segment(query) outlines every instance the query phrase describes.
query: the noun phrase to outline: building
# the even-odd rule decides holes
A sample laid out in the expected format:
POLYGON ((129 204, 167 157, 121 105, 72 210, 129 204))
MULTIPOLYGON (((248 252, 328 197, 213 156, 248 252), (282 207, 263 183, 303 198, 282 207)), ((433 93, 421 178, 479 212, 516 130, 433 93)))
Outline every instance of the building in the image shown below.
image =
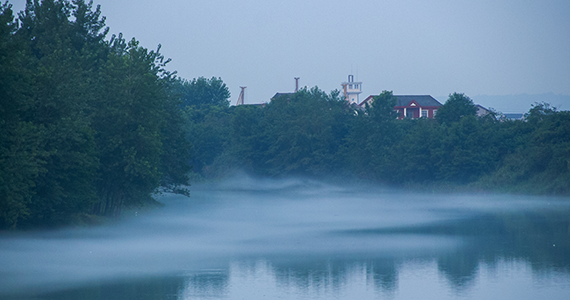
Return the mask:
POLYGON ((288 98, 292 97, 295 93, 288 92, 286 93, 277 92, 271 99, 274 99, 282 97, 286 97, 288 98))
POLYGON ((361 92, 362 82, 354 82, 354 76, 352 75, 348 75, 348 81, 346 82, 341 83, 342 88, 343 86, 343 91, 345 99, 351 104, 359 104, 359 95, 361 92))
POLYGON ((479 117, 483 117, 491 113, 492 112, 488 109, 478 104, 476 104, 477 111, 476 115, 479 117))
POLYGON ((300 77, 294 77, 295 81, 295 91, 293 92, 288 92, 282 93, 283 92, 278 92, 270 99, 277 99, 275 98, 285 97, 289 98, 299 91, 299 81, 300 77))
POLYGON ((503 113, 504 117, 508 120, 524 120, 524 114, 522 113, 503 113))
MULTIPOLYGON (((398 111, 399 114, 398 119, 409 118, 419 118, 423 117, 428 118, 433 118, 436 114, 437 110, 442 104, 436 99, 429 95, 394 95, 397 99, 396 106, 395 104, 394 110, 398 111)), ((371 105, 375 96, 371 95, 372 96, 367 97, 363 102, 359 104, 363 110, 366 104, 371 105)))

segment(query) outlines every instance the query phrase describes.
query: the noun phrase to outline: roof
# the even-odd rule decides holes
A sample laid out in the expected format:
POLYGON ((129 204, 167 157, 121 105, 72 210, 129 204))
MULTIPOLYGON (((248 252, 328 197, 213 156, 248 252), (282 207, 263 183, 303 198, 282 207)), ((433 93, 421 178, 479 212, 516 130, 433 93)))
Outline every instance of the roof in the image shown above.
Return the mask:
POLYGON ((397 98, 397 102, 396 106, 407 106, 413 101, 415 101, 420 107, 435 106, 441 106, 442 104, 430 95, 393 95, 397 98))
POLYGON ((477 112, 476 113, 478 117, 482 117, 487 115, 491 113, 492 112, 488 109, 482 106, 483 105, 476 104, 475 107, 477 108, 477 112))
POLYGON ((502 114, 508 119, 513 120, 519 120, 523 119, 524 115, 525 114, 519 113, 506 113, 502 114))
MULTIPOLYGON (((397 99, 396 107, 401 107, 408 106, 413 100, 421 107, 437 107, 443 105, 437 100, 429 95, 394 95, 397 99)), ((372 100, 376 96, 372 95, 364 100, 359 106, 364 106, 364 103, 372 100)))
POLYGON ((295 94, 296 93, 290 93, 292 92, 286 93, 281 93, 277 92, 271 99, 277 98, 283 96, 291 96, 295 94))

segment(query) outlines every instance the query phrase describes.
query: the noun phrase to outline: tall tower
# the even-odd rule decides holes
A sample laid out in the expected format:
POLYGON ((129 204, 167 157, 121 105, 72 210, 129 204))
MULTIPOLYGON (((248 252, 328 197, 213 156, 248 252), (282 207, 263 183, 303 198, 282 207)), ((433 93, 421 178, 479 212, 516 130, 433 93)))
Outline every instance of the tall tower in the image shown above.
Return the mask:
POLYGON ((238 99, 236 105, 236 106, 240 105, 244 105, 244 91, 246 87, 240 87, 241 89, 241 91, 238 97, 238 99))
POLYGON ((359 94, 362 92, 361 89, 362 82, 354 82, 354 76, 352 75, 348 75, 348 82, 345 82, 341 83, 346 101, 347 101, 351 104, 359 104, 359 94))

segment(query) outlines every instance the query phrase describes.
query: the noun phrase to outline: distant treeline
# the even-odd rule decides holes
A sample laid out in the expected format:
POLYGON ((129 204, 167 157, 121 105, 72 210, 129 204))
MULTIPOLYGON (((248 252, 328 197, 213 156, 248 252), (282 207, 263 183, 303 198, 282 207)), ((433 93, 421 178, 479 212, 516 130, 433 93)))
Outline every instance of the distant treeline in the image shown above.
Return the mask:
POLYGON ((62 225, 71 222, 90 222, 94 216, 117 216, 123 207, 143 204, 153 200, 151 196, 159 187, 184 193, 183 185, 188 181, 190 147, 184 131, 185 117, 180 109, 180 97, 174 92, 181 81, 163 69, 166 63, 159 51, 150 51, 140 46, 136 40, 127 41, 120 35, 105 39, 108 32, 98 6, 94 11, 91 4, 81 0, 36 0, 27 2, 26 10, 20 13, 17 22, 9 4, 0 2, 0 228, 19 228, 62 225))
POLYGON ((477 118, 474 102, 463 94, 452 94, 433 119, 397 119, 393 109, 396 99, 391 92, 384 92, 365 110, 356 109, 343 99, 337 90, 328 94, 316 88, 281 95, 265 105, 229 106, 229 89, 220 78, 184 80, 163 69, 167 62, 159 52, 146 50, 134 39, 128 42, 120 35, 106 39, 108 32, 99 9, 82 0, 31 0, 16 21, 9 4, 0 2, 0 228, 20 228, 88 222, 95 216, 117 216, 123 208, 153 202, 152 195, 161 189, 185 194, 189 176, 195 181, 224 177, 238 170, 260 176, 305 176, 346 180, 362 180, 400 186, 467 186, 480 189, 559 194, 570 194, 570 112, 557 110, 544 103, 535 105, 526 115, 525 120, 509 121, 493 113, 477 118))
POLYGON ((391 92, 383 92, 366 110, 359 110, 351 106, 335 91, 328 94, 315 88, 279 96, 264 106, 213 106, 189 109, 196 118, 191 118, 189 134, 195 147, 193 157, 194 172, 203 177, 209 178, 223 176, 235 169, 262 176, 310 176, 346 180, 364 180, 396 186, 460 188, 521 193, 570 194, 570 112, 557 110, 546 103, 535 104, 525 116, 525 120, 508 120, 495 111, 483 117, 476 117, 477 108, 471 99, 463 94, 452 93, 443 106, 439 108, 435 119, 397 119, 394 110, 396 99, 391 92))

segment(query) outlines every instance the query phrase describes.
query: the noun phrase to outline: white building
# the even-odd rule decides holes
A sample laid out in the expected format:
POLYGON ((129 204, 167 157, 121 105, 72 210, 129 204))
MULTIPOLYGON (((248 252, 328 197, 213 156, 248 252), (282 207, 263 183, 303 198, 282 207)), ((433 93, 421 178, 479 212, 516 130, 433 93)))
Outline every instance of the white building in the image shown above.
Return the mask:
POLYGON ((354 82, 354 76, 352 75, 348 75, 348 82, 344 82, 340 84, 343 88, 343 92, 346 100, 351 104, 360 104, 359 98, 359 94, 362 92, 361 89, 362 82, 354 82))

